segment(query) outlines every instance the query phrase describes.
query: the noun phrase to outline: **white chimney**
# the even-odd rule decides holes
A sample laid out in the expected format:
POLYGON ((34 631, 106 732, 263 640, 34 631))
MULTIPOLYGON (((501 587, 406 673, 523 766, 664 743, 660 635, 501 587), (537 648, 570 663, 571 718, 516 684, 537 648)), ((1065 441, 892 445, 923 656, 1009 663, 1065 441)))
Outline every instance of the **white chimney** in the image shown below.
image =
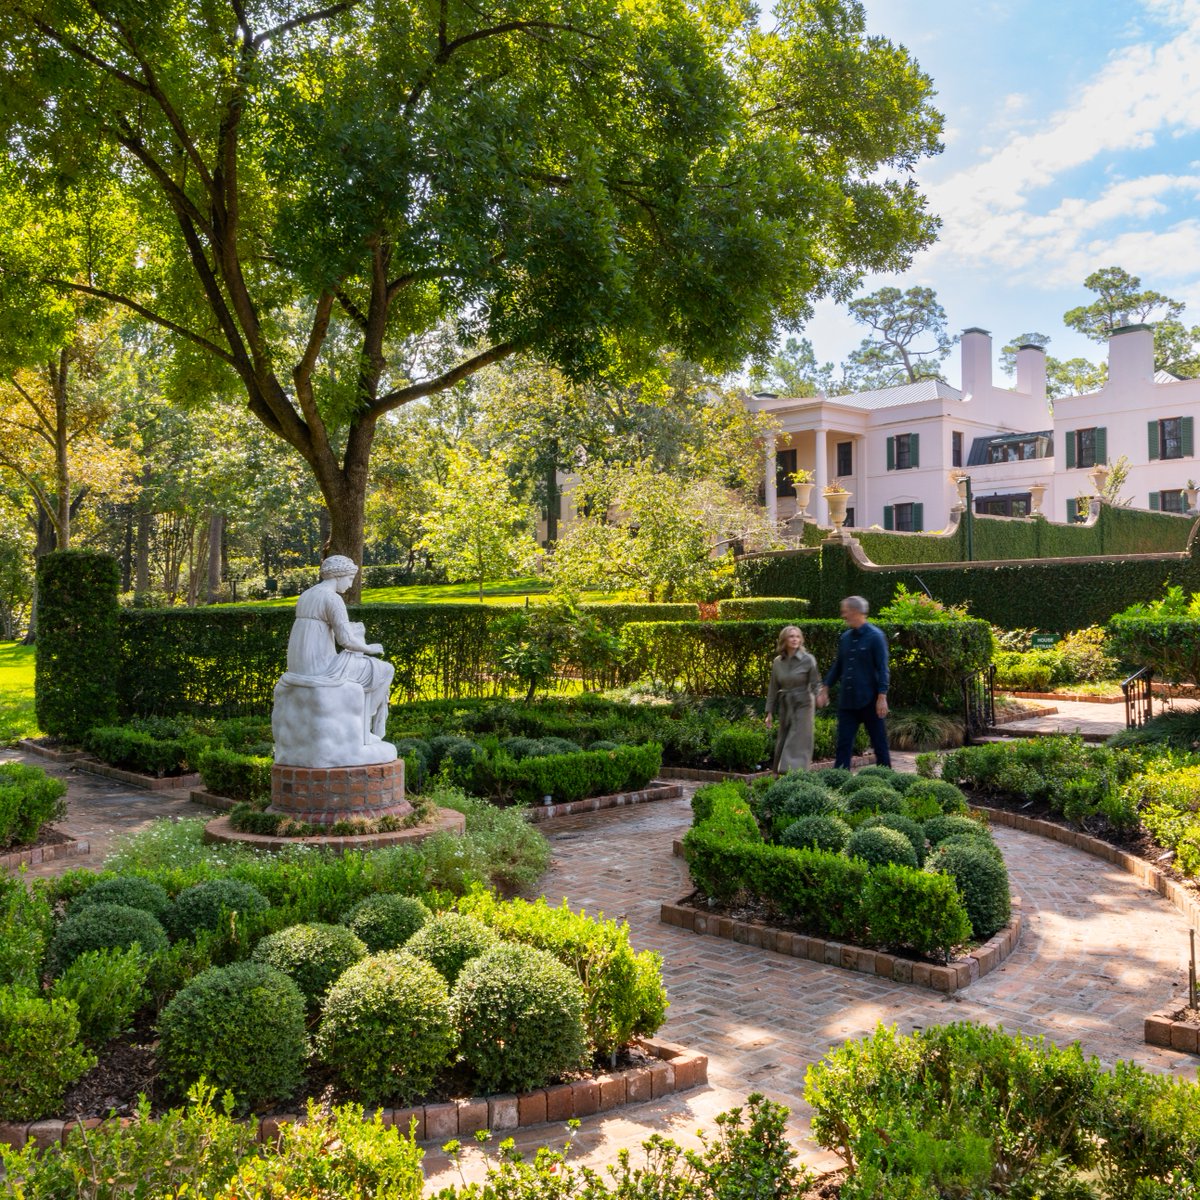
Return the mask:
POLYGON ((1018 347, 1016 358, 1016 391, 1028 395, 1037 400, 1045 402, 1047 383, 1045 348, 1035 344, 1023 344, 1018 347))
POLYGON ((972 327, 963 331, 960 343, 961 371, 961 389, 969 397, 981 395, 992 387, 992 359, 991 334, 982 328, 972 327))
POLYGON ((1107 386, 1114 387, 1151 383, 1154 375, 1154 350, 1153 327, 1145 324, 1134 324, 1115 329, 1109 337, 1109 365, 1107 386))

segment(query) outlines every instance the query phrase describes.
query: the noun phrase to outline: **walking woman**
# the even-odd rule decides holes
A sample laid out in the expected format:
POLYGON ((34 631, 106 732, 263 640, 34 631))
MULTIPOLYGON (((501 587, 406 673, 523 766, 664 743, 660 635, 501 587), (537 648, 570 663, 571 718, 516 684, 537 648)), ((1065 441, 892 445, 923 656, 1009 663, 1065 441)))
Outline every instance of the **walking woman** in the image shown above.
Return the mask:
POLYGON ((814 704, 821 681, 816 659, 805 649, 802 630, 789 624, 780 631, 777 644, 777 655, 772 665, 766 701, 766 724, 769 729, 777 717, 779 725, 772 766, 777 773, 808 769, 813 758, 814 704))

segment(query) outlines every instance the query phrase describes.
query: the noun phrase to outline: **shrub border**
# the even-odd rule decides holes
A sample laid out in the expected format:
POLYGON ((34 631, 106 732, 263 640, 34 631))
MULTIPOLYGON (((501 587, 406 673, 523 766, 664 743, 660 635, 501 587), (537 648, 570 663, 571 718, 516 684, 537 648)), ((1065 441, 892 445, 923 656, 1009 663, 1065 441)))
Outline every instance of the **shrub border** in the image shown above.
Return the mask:
MULTIPOLYGON (((1019 900, 1012 898, 1013 915, 1005 927, 969 955, 945 965, 920 962, 883 952, 796 933, 753 921, 741 921, 709 912, 680 902, 675 904, 663 903, 660 910, 660 922, 692 932, 722 938, 769 951, 949 994, 953 994, 993 971, 1007 959, 1018 945, 1023 926, 1019 900)), ((676 853, 681 854, 682 844, 676 842, 676 853)))
MULTIPOLYGON (((383 1123, 407 1132, 413 1119, 417 1120, 416 1140, 441 1142, 458 1137, 468 1137, 485 1128, 497 1132, 590 1116, 626 1105, 643 1103, 708 1083, 708 1055, 671 1042, 650 1038, 636 1038, 633 1044, 655 1060, 649 1064, 541 1088, 522 1094, 502 1094, 413 1107, 381 1109, 383 1123)), ((52 1118, 31 1123, 0 1123, 0 1141, 20 1150, 30 1140, 45 1149, 64 1141, 77 1130, 89 1131, 104 1123, 103 1118, 69 1119, 52 1118)), ((282 1126, 305 1121, 301 1114, 288 1113, 251 1119, 258 1125, 258 1140, 265 1143, 277 1137, 282 1126)), ((110 1118, 128 1126, 132 1118, 110 1118)))

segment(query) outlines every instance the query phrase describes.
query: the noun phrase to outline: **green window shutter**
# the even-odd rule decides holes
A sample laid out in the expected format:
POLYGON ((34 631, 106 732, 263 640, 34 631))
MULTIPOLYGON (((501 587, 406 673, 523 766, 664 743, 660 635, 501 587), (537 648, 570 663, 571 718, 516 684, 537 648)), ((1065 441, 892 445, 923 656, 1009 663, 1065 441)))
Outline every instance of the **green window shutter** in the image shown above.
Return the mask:
POLYGON ((1151 492, 1149 495, 1149 505, 1151 510, 1155 511, 1159 511, 1161 507, 1161 501, 1160 492, 1151 492))
POLYGON ((889 436, 886 440, 886 469, 890 471, 895 469, 895 438, 889 436))
POLYGON ((1151 461, 1156 460, 1160 457, 1159 421, 1149 421, 1147 429, 1148 431, 1148 456, 1151 461))
POLYGON ((922 532, 924 528, 923 521, 923 503, 913 503, 913 528, 915 532, 922 532))
POLYGON ((1077 523, 1078 517, 1077 502, 1076 498, 1070 497, 1066 500, 1067 524, 1077 523))
MULTIPOLYGON (((883 526, 885 530, 894 530, 894 506, 884 506, 883 513, 883 526)), ((889 438, 889 443, 892 441, 889 438)))
POLYGON ((1107 447, 1107 432, 1106 427, 1097 427, 1094 435, 1095 457, 1096 464, 1106 464, 1108 460, 1107 447))
POLYGON ((1073 469, 1076 465, 1076 436, 1075 431, 1066 431, 1065 439, 1066 469, 1073 469))
POLYGON ((916 432, 910 435, 910 466, 915 469, 919 467, 919 436, 916 432))
POLYGON ((1182 453, 1183 457, 1194 457, 1194 417, 1183 417, 1181 423, 1181 431, 1182 453))

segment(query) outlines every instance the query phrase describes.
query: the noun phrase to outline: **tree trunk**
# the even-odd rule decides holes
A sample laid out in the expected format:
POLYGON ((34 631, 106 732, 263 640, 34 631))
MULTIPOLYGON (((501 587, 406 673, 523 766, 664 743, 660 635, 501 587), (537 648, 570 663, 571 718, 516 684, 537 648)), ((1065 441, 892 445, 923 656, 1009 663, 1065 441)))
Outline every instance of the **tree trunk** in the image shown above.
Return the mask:
POLYGON ((153 513, 147 509, 142 508, 137 511, 134 559, 134 591, 138 594, 144 594, 150 590, 150 547, 153 513))
POLYGON ((557 467, 553 461, 548 470, 546 480, 547 510, 546 535, 546 550, 552 550, 557 540, 558 532, 558 521, 557 508, 560 494, 557 483, 557 467))
POLYGON ((213 510, 209 517, 207 575, 205 598, 208 603, 215 603, 221 588, 222 545, 224 522, 224 514, 213 510))
POLYGON ((121 592, 130 592, 132 581, 133 559, 133 538, 134 534, 133 511, 131 505, 125 505, 124 535, 121 556, 121 592))
MULTIPOLYGON (((355 489, 348 482, 333 495, 325 494, 330 523, 330 531, 326 555, 338 554, 345 555, 361 567, 365 537, 365 478, 362 487, 355 489)), ((360 601, 362 574, 360 570, 345 598, 349 604, 360 601)))
POLYGON ((68 418, 67 385, 69 363, 67 349, 60 352, 58 364, 50 363, 49 370, 55 408, 54 437, 56 485, 57 489, 57 512, 56 521, 59 550, 70 549, 71 508, 69 467, 67 454, 68 444, 68 418))
POLYGON ((319 553, 321 558, 327 557, 331 534, 331 521, 328 509, 324 506, 318 510, 318 523, 319 531, 318 538, 320 545, 319 553))

